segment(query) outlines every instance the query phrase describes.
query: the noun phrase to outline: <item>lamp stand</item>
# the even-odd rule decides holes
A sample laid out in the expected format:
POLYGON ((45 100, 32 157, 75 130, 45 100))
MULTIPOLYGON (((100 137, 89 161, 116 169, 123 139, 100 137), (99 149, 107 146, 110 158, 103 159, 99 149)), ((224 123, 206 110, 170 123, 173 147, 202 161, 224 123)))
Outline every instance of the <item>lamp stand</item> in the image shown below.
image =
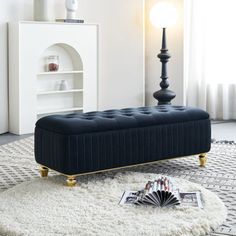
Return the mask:
POLYGON ((162 47, 160 51, 162 52, 157 55, 157 56, 160 60, 162 64, 161 78, 162 80, 160 83, 161 90, 160 88, 160 90, 153 93, 153 97, 157 100, 158 100, 158 105, 171 105, 171 100, 175 98, 176 94, 172 91, 168 89, 169 85, 167 71, 167 62, 168 62, 170 57, 171 57, 168 51, 166 43, 166 28, 163 28, 162 41, 162 47))

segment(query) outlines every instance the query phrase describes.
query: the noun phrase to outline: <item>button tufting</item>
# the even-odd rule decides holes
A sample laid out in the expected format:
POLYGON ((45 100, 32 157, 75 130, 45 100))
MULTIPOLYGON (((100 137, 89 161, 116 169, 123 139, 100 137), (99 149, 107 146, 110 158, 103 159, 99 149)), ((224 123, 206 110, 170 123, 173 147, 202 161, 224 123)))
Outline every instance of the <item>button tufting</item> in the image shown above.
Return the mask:
POLYGON ((64 116, 66 117, 64 118, 75 118, 76 116, 76 114, 69 114, 64 116))
POLYGON ((140 113, 143 114, 150 115, 151 113, 152 112, 145 111, 140 113))
POLYGON ((104 130, 129 128, 140 127, 150 125, 168 124, 172 122, 180 122, 192 120, 207 119, 209 118, 209 115, 205 112, 199 109, 192 108, 188 108, 181 106, 151 106, 153 107, 131 108, 116 110, 100 111, 84 113, 77 113, 61 115, 54 115, 42 118, 37 122, 36 126, 50 128, 59 132, 73 133, 77 133, 92 132, 104 130), (65 129, 58 124, 63 124, 64 122, 68 125, 69 129, 65 129), (57 119, 57 122, 54 120, 57 119))
POLYGON ((94 115, 93 117, 84 117, 84 119, 89 120, 94 120, 95 119, 94 115))
POLYGON ((133 116, 135 114, 131 113, 121 113, 121 115, 126 116, 133 116))
POLYGON ((116 117, 113 116, 104 116, 104 118, 106 118, 111 119, 116 117))

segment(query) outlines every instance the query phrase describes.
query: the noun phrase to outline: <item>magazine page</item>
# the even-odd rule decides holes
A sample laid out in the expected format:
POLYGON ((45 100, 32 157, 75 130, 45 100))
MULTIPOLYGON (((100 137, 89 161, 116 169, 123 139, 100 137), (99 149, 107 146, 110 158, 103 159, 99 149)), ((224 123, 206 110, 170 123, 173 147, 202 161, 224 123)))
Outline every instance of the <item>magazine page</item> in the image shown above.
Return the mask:
POLYGON ((152 201, 152 205, 160 206, 160 204, 158 200, 153 193, 150 193, 146 194, 146 195, 143 200, 145 201, 150 200, 151 203, 152 201))
POLYGON ((177 190, 175 190, 175 191, 171 193, 171 191, 169 194, 167 198, 165 204, 164 202, 163 207, 166 206, 171 207, 177 205, 181 204, 180 203, 179 191, 177 190))
POLYGON ((156 205, 155 201, 148 195, 147 194, 144 198, 140 199, 140 201, 139 202, 145 205, 156 205))
POLYGON ((119 203, 120 205, 129 204, 133 204, 137 202, 139 198, 140 192, 141 191, 124 191, 124 192, 119 203))
POLYGON ((181 192, 180 195, 181 206, 186 207, 196 207, 203 208, 203 205, 201 197, 201 193, 200 191, 196 191, 194 192, 181 192))

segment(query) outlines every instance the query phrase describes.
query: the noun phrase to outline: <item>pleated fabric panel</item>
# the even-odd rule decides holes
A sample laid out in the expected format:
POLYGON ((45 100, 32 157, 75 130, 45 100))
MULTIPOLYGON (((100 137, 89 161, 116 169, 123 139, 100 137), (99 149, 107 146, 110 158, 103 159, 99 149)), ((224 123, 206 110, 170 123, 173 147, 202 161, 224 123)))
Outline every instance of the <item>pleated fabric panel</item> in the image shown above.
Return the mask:
POLYGON ((193 121, 172 124, 160 125, 137 128, 124 129, 75 135, 61 134, 46 130, 36 127, 35 132, 35 155, 36 161, 40 164, 67 175, 73 175, 132 165, 173 158, 203 153, 210 151, 211 139, 211 128, 209 119, 193 121))

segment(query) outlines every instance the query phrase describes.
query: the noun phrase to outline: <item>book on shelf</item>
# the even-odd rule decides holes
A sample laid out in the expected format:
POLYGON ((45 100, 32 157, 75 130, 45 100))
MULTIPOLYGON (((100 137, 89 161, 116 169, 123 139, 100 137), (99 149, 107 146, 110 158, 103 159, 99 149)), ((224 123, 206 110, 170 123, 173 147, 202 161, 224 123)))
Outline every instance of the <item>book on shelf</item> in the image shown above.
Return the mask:
POLYGON ((152 205, 158 207, 171 207, 175 206, 180 205, 184 207, 196 207, 203 208, 200 191, 188 192, 179 192, 179 189, 172 183, 171 178, 165 177, 160 177, 153 181, 148 181, 144 189, 137 191, 124 191, 119 203, 121 205, 131 204, 138 205, 152 205))
POLYGON ((78 19, 56 19, 56 22, 73 23, 84 23, 84 20, 78 19))

